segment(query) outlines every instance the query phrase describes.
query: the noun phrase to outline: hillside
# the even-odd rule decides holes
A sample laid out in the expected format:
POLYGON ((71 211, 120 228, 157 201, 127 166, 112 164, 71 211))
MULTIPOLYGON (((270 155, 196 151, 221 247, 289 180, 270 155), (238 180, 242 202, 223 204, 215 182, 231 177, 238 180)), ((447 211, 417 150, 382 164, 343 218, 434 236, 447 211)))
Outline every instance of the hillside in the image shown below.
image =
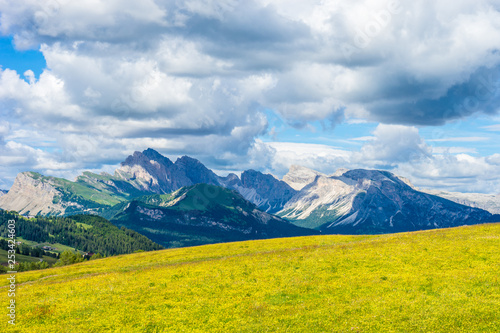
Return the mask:
MULTIPOLYGON (((500 223, 476 226, 379 236, 319 236, 239 242, 125 255, 42 271, 19 273, 16 293, 18 322, 14 329, 5 326, 5 332, 204 332, 466 332, 500 332, 500 223)), ((2 279, 0 297, 2 304, 7 302, 6 279, 2 279)))
POLYGON ((58 217, 45 218, 41 217, 29 219, 21 217, 12 213, 0 210, 0 237, 8 237, 7 221, 12 219, 16 220, 16 237, 29 241, 40 243, 54 244, 57 243, 86 252, 100 253, 107 256, 127 253, 131 253, 137 250, 143 250, 148 251, 161 249, 162 247, 144 236, 132 230, 118 227, 101 217, 89 215, 78 215, 64 218, 58 217))
POLYGON ((152 240, 166 247, 172 247, 189 246, 222 242, 267 238, 312 235, 319 232, 298 227, 280 218, 261 211, 253 204, 243 198, 238 192, 212 185, 204 184, 199 184, 183 188, 171 194, 142 196, 128 202, 121 203, 103 212, 104 216, 116 225, 132 229, 146 236, 152 240))

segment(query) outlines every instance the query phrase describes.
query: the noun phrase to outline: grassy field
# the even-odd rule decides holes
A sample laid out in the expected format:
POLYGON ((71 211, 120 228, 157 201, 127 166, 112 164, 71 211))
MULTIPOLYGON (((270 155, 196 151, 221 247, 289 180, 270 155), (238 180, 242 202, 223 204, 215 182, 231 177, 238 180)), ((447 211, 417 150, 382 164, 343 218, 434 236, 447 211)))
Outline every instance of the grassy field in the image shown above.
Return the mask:
MULTIPOLYGON (((332 332, 500 332, 500 224, 486 225, 390 235, 368 236, 317 236, 220 244, 117 256, 64 267, 18 274, 17 301, 17 326, 9 328, 4 315, 2 331, 9 332, 332 332)), ((0 279, 0 298, 3 310, 7 304, 7 279, 0 279)))

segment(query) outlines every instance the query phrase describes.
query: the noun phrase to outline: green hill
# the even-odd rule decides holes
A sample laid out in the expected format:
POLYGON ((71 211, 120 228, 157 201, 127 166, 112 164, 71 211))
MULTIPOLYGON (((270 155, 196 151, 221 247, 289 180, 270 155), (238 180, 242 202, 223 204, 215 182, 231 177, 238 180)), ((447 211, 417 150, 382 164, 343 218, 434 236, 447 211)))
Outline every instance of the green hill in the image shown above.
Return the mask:
POLYGON ((146 236, 155 242, 166 247, 181 247, 232 241, 310 235, 318 234, 319 232, 309 229, 298 227, 278 217, 258 210, 256 206, 243 198, 238 192, 217 186, 205 184, 197 184, 192 186, 182 188, 170 194, 142 196, 127 202, 118 204, 111 208, 104 211, 102 215, 116 225, 125 227, 136 231, 146 236))
MULTIPOLYGON (((500 332, 500 223, 475 226, 378 236, 317 236, 236 242, 125 255, 40 271, 19 273, 16 295, 18 323, 15 328, 3 324, 4 332, 455 332, 500 332)), ((1 279, 0 304, 7 304, 7 279, 1 279)))

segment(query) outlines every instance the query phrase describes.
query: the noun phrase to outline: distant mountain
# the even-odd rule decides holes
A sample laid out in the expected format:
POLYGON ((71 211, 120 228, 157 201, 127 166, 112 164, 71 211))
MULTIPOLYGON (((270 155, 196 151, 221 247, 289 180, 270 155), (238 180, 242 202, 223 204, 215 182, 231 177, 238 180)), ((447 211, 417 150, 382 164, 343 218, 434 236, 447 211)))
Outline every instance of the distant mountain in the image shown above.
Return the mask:
POLYGON ((9 192, 5 190, 1 190, 0 188, 0 197, 1 197, 6 194, 9 192))
POLYGON ((152 149, 148 149, 142 152, 136 152, 127 158, 115 172, 115 177, 133 185, 138 191, 162 194, 169 193, 185 186, 189 186, 199 183, 204 183, 216 185, 220 185, 217 175, 207 168, 198 160, 185 156, 178 159, 174 163, 167 158, 152 149))
POLYGON ((448 227, 489 222, 493 221, 493 215, 486 211, 462 205, 439 197, 417 191, 397 176, 389 172, 372 170, 349 170, 338 176, 323 176, 319 175, 292 198, 278 215, 291 221, 298 226, 317 229, 327 233, 342 233, 363 234, 386 233, 448 227))
POLYGON ((183 187, 201 183, 222 186, 239 191, 246 199, 254 203, 262 210, 270 212, 280 211, 289 200, 296 192, 285 183, 276 179, 272 176, 251 170, 244 172, 241 180, 235 173, 225 177, 219 177, 197 160, 186 156, 177 159, 175 163, 152 149, 148 149, 142 152, 136 152, 127 158, 112 175, 105 173, 99 174, 85 172, 73 182, 60 178, 44 176, 34 172, 23 172, 18 175, 9 193, 0 198, 0 208, 11 210, 27 215, 67 215, 81 213, 99 213, 105 208, 136 197, 149 194, 163 194, 170 193, 183 187))
POLYGON ((34 172, 24 172, 17 175, 13 185, 7 194, 0 197, 0 208, 7 210, 18 212, 25 215, 60 215, 67 214, 86 213, 98 210, 103 207, 116 204, 122 200, 111 191, 97 190, 79 182, 72 182, 61 178, 51 177, 46 177, 34 172))
POLYGON ((290 168, 288 173, 283 177, 283 181, 295 190, 298 191, 302 190, 304 187, 311 183, 315 180, 317 176, 327 176, 324 174, 308 168, 296 165, 292 165, 290 168))
POLYGON ((274 213, 283 209, 285 205, 297 192, 286 183, 277 179, 271 175, 262 173, 254 170, 249 170, 242 173, 240 182, 235 181, 234 184, 227 184, 227 187, 237 190, 246 199, 255 204, 261 209, 270 213, 274 213))
POLYGON ((190 246, 213 243, 243 240, 308 235, 317 234, 313 230, 298 227, 280 218, 258 210, 256 206, 243 198, 238 192, 212 185, 204 184, 198 184, 183 188, 170 194, 142 196, 127 202, 121 203, 105 211, 102 215, 112 221, 115 225, 122 226, 135 230, 156 242, 166 247, 190 246))
POLYGON ((460 204, 472 207, 483 209, 488 211, 493 214, 500 214, 500 195, 496 195, 476 193, 467 193, 451 192, 436 190, 421 190, 424 192, 444 198, 460 204))

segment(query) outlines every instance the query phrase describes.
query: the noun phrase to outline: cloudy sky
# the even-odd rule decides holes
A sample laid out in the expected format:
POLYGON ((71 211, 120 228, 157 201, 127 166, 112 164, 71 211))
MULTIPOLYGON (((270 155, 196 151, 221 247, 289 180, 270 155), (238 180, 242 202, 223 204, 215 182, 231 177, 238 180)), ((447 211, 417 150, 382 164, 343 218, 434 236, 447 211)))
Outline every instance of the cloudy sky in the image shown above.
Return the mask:
POLYGON ((308 1, 290 0, 142 0, 46 0, 0 0, 0 188, 9 188, 18 172, 30 170, 71 179, 83 170, 111 171, 133 151, 151 147, 172 158, 182 155, 192 155, 221 174, 252 168, 282 176, 293 163, 332 173, 339 167, 385 169, 407 177, 418 186, 468 192, 500 193, 500 0, 419 0, 408 2, 369 0, 308 1))

